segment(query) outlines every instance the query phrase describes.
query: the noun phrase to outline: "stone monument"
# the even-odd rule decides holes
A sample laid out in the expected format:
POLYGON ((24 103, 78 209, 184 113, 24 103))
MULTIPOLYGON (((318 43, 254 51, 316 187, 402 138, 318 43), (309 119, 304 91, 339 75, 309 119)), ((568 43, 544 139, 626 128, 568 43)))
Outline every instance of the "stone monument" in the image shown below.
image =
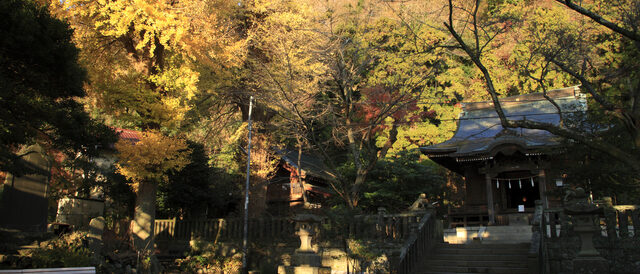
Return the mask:
POLYGON ((101 216, 90 220, 88 237, 89 243, 89 248, 93 254, 93 258, 96 262, 100 262, 100 259, 103 245, 102 238, 104 232, 105 224, 105 218, 101 216))

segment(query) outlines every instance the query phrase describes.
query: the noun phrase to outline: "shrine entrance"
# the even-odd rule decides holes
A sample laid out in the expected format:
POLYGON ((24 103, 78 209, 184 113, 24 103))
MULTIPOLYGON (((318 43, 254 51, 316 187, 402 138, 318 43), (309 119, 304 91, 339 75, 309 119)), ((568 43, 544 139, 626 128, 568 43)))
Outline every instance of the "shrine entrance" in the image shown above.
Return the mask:
POLYGON ((535 201, 540 199, 540 181, 538 176, 527 175, 528 172, 504 172, 493 179, 499 196, 499 209, 507 211, 517 211, 522 204, 525 209, 531 209, 535 207, 535 201))

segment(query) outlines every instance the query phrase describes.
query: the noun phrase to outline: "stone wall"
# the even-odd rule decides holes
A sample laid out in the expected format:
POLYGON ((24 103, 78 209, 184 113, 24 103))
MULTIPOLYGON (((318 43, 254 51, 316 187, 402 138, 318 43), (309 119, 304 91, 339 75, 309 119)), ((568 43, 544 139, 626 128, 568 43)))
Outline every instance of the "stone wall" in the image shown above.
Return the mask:
MULTIPOLYGON (((609 267, 611 273, 640 273, 640 237, 626 238, 621 238, 610 240, 609 238, 597 235, 594 239, 594 244, 601 256, 607 260, 609 267)), ((545 241, 547 253, 549 273, 556 273, 560 274, 567 273, 574 273, 572 261, 576 257, 580 244, 580 238, 576 235, 567 235, 567 236, 545 241)))
POLYGON ((543 260, 546 273, 581 273, 580 269, 573 269, 582 267, 579 262, 599 256, 602 258, 603 271, 610 273, 640 273, 640 207, 633 205, 612 206, 610 197, 593 203, 580 202, 577 198, 578 203, 571 203, 563 208, 549 209, 544 209, 544 215, 540 218, 542 222, 541 227, 543 232, 542 251, 543 260), (582 243, 589 238, 598 254, 585 252, 585 245, 589 250, 589 244, 582 243), (586 215, 578 216, 579 208, 591 208, 591 212, 586 215), (578 257, 582 245, 583 251, 577 264, 575 259, 578 257), (585 230, 585 224, 593 229, 585 230), (589 216, 587 220, 583 218, 589 216))

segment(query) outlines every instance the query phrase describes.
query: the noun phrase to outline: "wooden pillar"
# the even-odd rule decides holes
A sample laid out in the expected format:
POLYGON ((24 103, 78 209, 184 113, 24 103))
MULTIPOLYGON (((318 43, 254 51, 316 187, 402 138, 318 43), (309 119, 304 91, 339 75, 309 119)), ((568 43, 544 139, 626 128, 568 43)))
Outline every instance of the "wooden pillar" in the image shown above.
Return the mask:
POLYGON ((493 197, 493 189, 491 179, 491 175, 488 171, 485 175, 486 187, 487 203, 487 207, 489 219, 489 224, 491 225, 495 224, 495 213, 493 197))
POLYGON ((500 200, 499 205, 500 203, 500 210, 504 210, 507 209, 508 200, 507 199, 506 186, 502 185, 499 190, 500 200))
POLYGON ((469 194, 469 189, 470 181, 473 176, 470 168, 465 168, 464 173, 464 185, 463 192, 464 190, 462 202, 462 207, 465 208, 468 206, 469 202, 469 197, 468 192, 469 194))
POLYGON ((548 208, 548 199, 545 192, 546 192, 546 175, 544 169, 540 169, 538 172, 539 184, 539 192, 540 198, 543 202, 543 206, 544 208, 548 208))

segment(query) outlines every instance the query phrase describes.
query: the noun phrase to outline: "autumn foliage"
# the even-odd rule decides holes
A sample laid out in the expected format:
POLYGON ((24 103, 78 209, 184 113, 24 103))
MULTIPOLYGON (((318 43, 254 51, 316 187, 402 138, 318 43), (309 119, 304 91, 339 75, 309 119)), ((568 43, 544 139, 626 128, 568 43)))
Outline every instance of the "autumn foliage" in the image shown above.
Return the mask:
POLYGON ((173 170, 180 170, 189 163, 189 151, 185 140, 178 138, 165 136, 157 132, 151 131, 142 133, 142 138, 137 143, 122 139, 116 143, 116 148, 119 152, 119 161, 117 164, 117 171, 128 179, 133 182, 132 187, 137 192, 142 182, 152 182, 156 183, 167 180, 167 172, 173 170))

